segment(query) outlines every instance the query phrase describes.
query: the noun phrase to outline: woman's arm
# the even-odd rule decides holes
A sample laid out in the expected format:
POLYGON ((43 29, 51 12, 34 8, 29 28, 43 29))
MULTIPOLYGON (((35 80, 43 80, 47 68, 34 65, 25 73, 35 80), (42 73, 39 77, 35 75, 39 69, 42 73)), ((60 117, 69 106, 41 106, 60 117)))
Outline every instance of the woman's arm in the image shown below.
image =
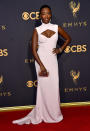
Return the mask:
POLYGON ((40 66, 43 65, 37 53, 38 41, 38 35, 36 29, 34 29, 32 37, 32 52, 35 59, 40 66))
POLYGON ((60 26, 58 26, 58 32, 65 40, 64 44, 61 46, 61 50, 64 50, 69 43, 71 42, 71 38, 68 33, 64 31, 64 29, 60 26))
POLYGON ((47 74, 47 71, 45 67, 41 61, 39 57, 37 52, 38 42, 38 35, 36 29, 34 29, 32 37, 32 52, 35 59, 40 66, 40 68, 42 72, 46 72, 47 74))
POLYGON ((64 44, 59 48, 53 48, 53 51, 52 52, 56 54, 58 54, 62 52, 71 41, 71 36, 70 38, 69 34, 67 34, 61 26, 58 26, 58 32, 65 40, 64 44))

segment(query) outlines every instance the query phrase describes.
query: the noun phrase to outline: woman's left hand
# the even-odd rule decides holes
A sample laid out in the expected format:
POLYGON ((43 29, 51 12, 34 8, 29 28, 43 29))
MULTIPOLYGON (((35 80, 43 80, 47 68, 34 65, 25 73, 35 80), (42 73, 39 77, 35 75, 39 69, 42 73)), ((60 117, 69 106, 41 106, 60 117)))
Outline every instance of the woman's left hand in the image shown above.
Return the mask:
POLYGON ((52 50, 53 54, 59 54, 60 53, 59 48, 53 48, 53 52, 52 50))

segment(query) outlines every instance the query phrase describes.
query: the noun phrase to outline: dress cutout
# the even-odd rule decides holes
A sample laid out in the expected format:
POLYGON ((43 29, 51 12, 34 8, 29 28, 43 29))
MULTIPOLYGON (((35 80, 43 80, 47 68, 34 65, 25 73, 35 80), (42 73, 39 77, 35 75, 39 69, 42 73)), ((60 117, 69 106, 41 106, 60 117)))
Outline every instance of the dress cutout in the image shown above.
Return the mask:
POLYGON ((47 37, 48 38, 49 38, 55 34, 55 32, 51 30, 48 29, 43 32, 41 34, 47 37))
POLYGON ((26 116, 22 118, 17 120, 13 120, 12 123, 15 124, 21 125, 24 124, 30 124, 30 123, 34 124, 38 124, 42 122, 43 121, 47 123, 55 123, 59 122, 63 120, 63 116, 61 112, 60 106, 60 102, 59 85, 59 77, 58 66, 57 55, 52 53, 53 48, 56 48, 56 46, 58 38, 58 26, 59 25, 50 23, 50 22, 46 24, 42 22, 42 24, 38 27, 36 27, 36 28, 38 35, 38 48, 37 52, 42 62, 46 68, 49 73, 49 76, 47 77, 43 77, 38 75, 40 68, 39 64, 38 64, 35 59, 35 64, 37 76, 37 89, 36 104, 34 108, 26 116), (50 30, 52 33, 52 35, 48 34, 48 36, 47 38, 47 33, 49 32, 44 32, 48 30, 50 30), (46 33, 46 34, 42 34, 43 32, 46 33))

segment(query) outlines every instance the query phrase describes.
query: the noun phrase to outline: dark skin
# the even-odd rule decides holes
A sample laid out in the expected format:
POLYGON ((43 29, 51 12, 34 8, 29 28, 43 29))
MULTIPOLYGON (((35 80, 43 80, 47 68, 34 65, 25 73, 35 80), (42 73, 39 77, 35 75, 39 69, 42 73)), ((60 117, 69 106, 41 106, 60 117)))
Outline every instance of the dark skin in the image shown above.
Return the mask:
MULTIPOLYGON (((39 57, 37 52, 38 46, 38 36, 37 31, 38 30, 34 29, 32 37, 32 52, 35 59, 40 66, 40 69, 43 76, 48 76, 48 74, 47 70, 42 62, 39 57)), ((63 28, 60 26, 58 26, 58 32, 65 40, 64 44, 60 47, 63 51, 70 42, 71 42, 71 37, 66 33, 68 32, 65 32, 63 28)), ((42 20, 42 22, 46 24, 49 23, 50 20, 52 15, 51 12, 52 11, 48 8, 43 8, 41 11, 40 17, 42 20)), ((60 52, 59 53, 59 48, 53 48, 52 53, 55 54, 59 54, 60 52)), ((52 36, 52 32, 49 31, 51 30, 47 30, 45 33, 46 37, 47 37, 50 36, 48 37, 52 36)))

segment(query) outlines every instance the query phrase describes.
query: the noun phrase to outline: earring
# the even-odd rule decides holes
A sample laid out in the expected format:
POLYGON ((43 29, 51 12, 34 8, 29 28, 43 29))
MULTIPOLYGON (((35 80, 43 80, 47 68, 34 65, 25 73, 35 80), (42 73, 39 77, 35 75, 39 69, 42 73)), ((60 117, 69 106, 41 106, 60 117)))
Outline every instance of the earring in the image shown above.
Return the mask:
POLYGON ((42 20, 41 18, 41 23, 43 23, 42 20))
POLYGON ((48 22, 51 22, 51 18, 50 21, 48 22))

